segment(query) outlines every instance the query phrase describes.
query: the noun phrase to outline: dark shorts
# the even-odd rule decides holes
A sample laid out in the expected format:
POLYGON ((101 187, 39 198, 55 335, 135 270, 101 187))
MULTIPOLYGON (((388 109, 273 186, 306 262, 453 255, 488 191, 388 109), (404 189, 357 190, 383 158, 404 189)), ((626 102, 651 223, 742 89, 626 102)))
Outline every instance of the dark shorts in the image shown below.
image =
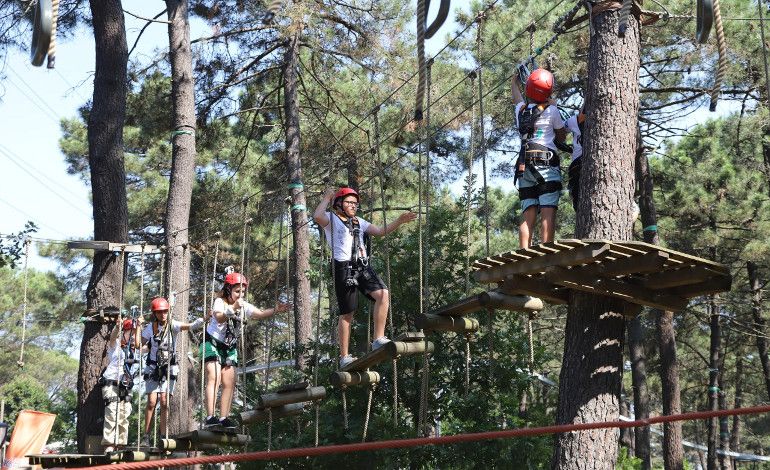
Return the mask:
POLYGON ((339 314, 343 315, 356 312, 358 305, 358 298, 357 291, 359 291, 372 301, 375 301, 369 294, 378 290, 387 289, 387 287, 383 280, 376 274, 370 265, 364 267, 360 267, 356 270, 354 275, 357 285, 348 285, 348 262, 341 262, 334 260, 334 273, 335 291, 339 308, 339 314))

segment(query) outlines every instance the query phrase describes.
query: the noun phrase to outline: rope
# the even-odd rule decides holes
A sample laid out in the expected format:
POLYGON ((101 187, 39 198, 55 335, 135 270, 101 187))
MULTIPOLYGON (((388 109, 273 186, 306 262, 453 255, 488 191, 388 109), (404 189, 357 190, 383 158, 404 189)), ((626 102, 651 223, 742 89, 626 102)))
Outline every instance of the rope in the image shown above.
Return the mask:
POLYGON ((713 0, 714 17, 716 29, 716 33, 718 49, 718 67, 714 85, 711 92, 711 100, 709 108, 711 112, 715 111, 727 65, 727 49, 721 13, 719 0, 713 0))
POLYGON ((487 338, 489 359, 488 370, 489 379, 490 383, 492 382, 494 363, 493 365, 494 359, 493 348, 494 344, 493 331, 494 333, 493 315, 493 311, 490 307, 487 310, 488 329, 487 338))
POLYGON ((272 439, 272 431, 273 423, 272 408, 267 407, 268 417, 268 428, 267 445, 267 449, 268 453, 271 449, 272 439))
POLYGON ((54 69, 55 65, 56 46, 57 28, 58 22, 59 0, 52 0, 51 6, 52 8, 51 31, 51 36, 47 56, 47 69, 54 69))
MULTIPOLYGON (((431 93, 432 81, 432 68, 433 62, 431 59, 427 65, 426 70, 427 92, 426 90, 425 128, 427 132, 426 138, 425 157, 426 174, 425 197, 425 238, 429 240, 430 236, 429 214, 430 210, 430 194, 432 189, 432 185, 430 171, 431 166, 430 159, 432 145, 432 141, 430 129, 431 93)), ((425 251, 424 258, 424 280, 425 298, 422 303, 430 305, 430 284, 429 280, 430 272, 430 254, 429 245, 422 244, 425 251)))
POLYGON ((770 108, 770 73, 768 69, 767 47, 765 37, 765 23, 763 10, 764 6, 763 0, 758 1, 759 18, 762 48, 763 54, 763 58, 766 90, 767 92, 766 98, 768 101, 768 108, 770 108))
POLYGON ((371 410, 372 400, 373 396, 374 384, 369 387, 368 395, 366 411, 361 442, 366 442, 366 438, 369 425, 371 410))
POLYGON ((29 239, 25 239, 24 245, 25 255, 23 282, 23 293, 22 316, 22 332, 21 345, 19 359, 17 362, 18 367, 22 369, 24 368, 24 353, 26 338, 26 320, 28 304, 28 272, 29 250, 30 243, 29 239))
MULTIPOLYGON (((482 70, 480 67, 478 71, 479 121, 479 144, 478 149, 481 154, 482 162, 484 208, 485 226, 485 250, 486 256, 489 256, 490 244, 489 208, 488 201, 487 170, 487 158, 484 119, 483 96, 484 98, 482 79, 482 70)), ((477 31, 477 62, 482 63, 481 57, 482 51, 484 23, 485 16, 479 17, 479 25, 477 31)))
POLYGON ((414 120, 419 121, 423 120, 423 108, 425 91, 426 75, 425 45, 426 21, 427 8, 426 7, 426 0, 417 0, 417 48, 418 70, 419 71, 414 120))
POLYGON ((158 296, 167 297, 164 291, 165 272, 166 252, 161 253, 161 261, 160 259, 161 268, 159 281, 159 285, 158 296))
MULTIPOLYGON (((140 258, 140 295, 139 316, 144 315, 143 305, 144 307, 144 287, 145 265, 145 245, 143 242, 140 258)), ((137 452, 140 448, 142 433, 142 399, 143 393, 138 393, 137 439, 137 452)), ((143 358, 141 352, 141 346, 137 352, 139 357, 139 377, 143 377, 143 358)), ((141 336, 141 332, 134 332, 140 334, 141 336)))
MULTIPOLYGON (((283 254, 283 235, 285 224, 285 215, 283 212, 281 215, 279 230, 279 235, 278 254, 277 259, 279 264, 279 268, 276 271, 274 290, 274 305, 277 307, 279 301, 280 283, 280 264, 283 254)), ((272 351, 272 345, 274 336, 275 324, 274 318, 271 318, 269 325, 266 330, 267 363, 267 367, 265 371, 265 379, 264 386, 266 390, 269 386, 269 380, 271 371, 272 351)), ((288 261, 289 251, 287 246, 287 252, 286 256, 288 261)), ((287 270, 287 278, 288 276, 288 268, 287 270)))
POLYGON ((527 327, 528 336, 529 354, 529 365, 528 363, 530 377, 533 373, 534 367, 534 351, 533 330, 532 326, 534 315, 533 313, 528 316, 527 327))
POLYGON ((470 362, 471 357, 470 354, 470 335, 465 335, 465 368, 464 387, 465 385, 464 393, 464 397, 467 398, 468 396, 469 390, 470 376, 469 372, 470 362))
MULTIPOLYGON (((323 294, 323 267, 325 263, 325 245, 323 242, 323 230, 319 225, 319 239, 321 243, 319 262, 318 300, 317 305, 314 355, 313 378, 313 385, 318 386, 319 364, 319 353, 320 331, 321 317, 323 294)), ((314 446, 318 446, 319 442, 319 427, 320 417, 318 400, 314 404, 315 411, 314 422, 314 446)))
MULTIPOLYGON (((529 436, 534 436, 599 429, 644 427, 661 423, 707 419, 717 417, 770 413, 770 405, 763 406, 658 416, 634 421, 611 421, 555 425, 531 428, 521 428, 434 437, 379 441, 363 443, 284 449, 271 452, 253 452, 237 454, 171 459, 162 460, 163 468, 230 462, 246 462, 345 454, 356 452, 407 448, 431 445, 445 445, 529 436)), ((84 467, 90 470, 141 470, 158 468, 158 461, 145 461, 84 467)))
MULTIPOLYGON (((476 106, 471 106, 470 145, 470 149, 468 155, 468 176, 466 188, 466 215, 467 219, 466 236, 466 253, 465 286, 465 294, 468 295, 470 291, 470 274, 471 244, 471 215, 473 188, 473 162, 476 150, 475 146, 476 110, 476 106)), ((471 84, 470 87, 472 93, 475 87, 476 72, 470 72, 469 76, 471 84)))
POLYGON ((343 417, 343 429, 347 431, 349 428, 348 416, 347 407, 347 399, 346 392, 347 388, 344 384, 342 387, 342 395, 343 417))
MULTIPOLYGON (((241 387, 234 387, 240 391, 240 395, 243 403, 245 404, 245 391, 247 384, 247 378, 245 365, 247 362, 246 353, 245 330, 246 318, 245 313, 246 309, 241 307, 240 312, 241 321, 240 324, 240 333, 239 356, 242 360, 244 365, 241 369, 240 380, 242 384, 241 387)), ((242 236, 241 251, 240 268, 239 272, 244 275, 246 237, 249 220, 246 215, 248 200, 244 199, 242 203, 243 232, 242 236)), ((243 289, 242 299, 245 301, 248 290, 248 284, 243 289)))

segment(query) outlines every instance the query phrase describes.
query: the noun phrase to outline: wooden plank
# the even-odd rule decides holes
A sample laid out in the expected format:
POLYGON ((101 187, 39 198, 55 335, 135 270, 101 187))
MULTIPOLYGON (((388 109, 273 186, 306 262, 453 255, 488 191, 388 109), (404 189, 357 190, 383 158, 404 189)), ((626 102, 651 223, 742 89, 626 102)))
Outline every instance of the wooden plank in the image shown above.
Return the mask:
POLYGON ((387 349, 383 346, 373 351, 371 351, 341 369, 343 372, 363 371, 380 363, 391 358, 391 356, 387 349))
POLYGON ((665 263, 668 259, 668 254, 663 251, 652 251, 646 253, 599 263, 592 264, 571 268, 578 271, 584 276, 588 277, 595 276, 616 276, 634 274, 641 274, 659 271, 664 268, 665 263))
POLYGON ((322 386, 316 386, 304 389, 279 393, 269 393, 261 395, 259 399, 259 403, 260 407, 269 408, 276 407, 292 403, 297 403, 320 400, 326 397, 326 389, 322 386))
POLYGON ((421 341, 425 339, 424 333, 420 332, 404 332, 395 338, 395 342, 406 342, 421 341))
POLYGON ((545 277, 551 282, 562 285, 568 288, 598 295, 603 295, 621 299, 629 302, 664 310, 677 311, 684 309, 687 305, 687 300, 680 296, 658 293, 640 286, 630 285, 620 281, 601 278, 586 278, 577 270, 571 270, 557 266, 553 266, 547 270, 545 277))
POLYGON ((200 444, 236 445, 246 445, 250 440, 250 436, 243 434, 236 434, 216 432, 206 429, 201 429, 172 436, 173 439, 180 440, 188 440, 200 444))
POLYGON ((700 283, 682 286, 660 291, 670 295, 675 295, 687 298, 691 298, 706 295, 716 294, 718 293, 730 291, 732 280, 732 276, 718 276, 700 283))
POLYGON ((542 272, 547 268, 551 266, 570 266, 589 263, 609 251, 609 244, 606 243, 602 244, 593 244, 582 247, 575 248, 572 250, 544 255, 537 258, 526 261, 487 269, 475 272, 474 276, 478 282, 493 282, 500 281, 511 275, 520 274, 530 274, 542 272))
POLYGON ((429 313, 435 315, 443 315, 460 316, 479 310, 481 306, 479 295, 474 295, 469 297, 458 300, 458 301, 440 308, 429 313))
POLYGON ((339 371, 337 372, 333 372, 330 377, 330 381, 333 386, 354 385, 377 384, 380 380, 380 376, 378 372, 374 371, 363 371, 345 372, 339 371))
POLYGON ((480 304, 486 308, 500 309, 511 311, 537 312, 543 309, 543 303, 540 298, 529 296, 511 295, 495 291, 490 291, 479 294, 480 304))
POLYGON ((442 331, 469 334, 477 332, 479 328, 479 323, 476 319, 457 316, 441 315, 425 314, 416 316, 416 326, 421 329, 433 331, 442 331))
POLYGON ((501 283, 499 289, 502 293, 517 294, 524 294, 534 296, 552 304, 567 304, 569 300, 569 293, 566 291, 556 290, 555 287, 541 278, 532 278, 525 276, 510 276, 501 283))
POLYGON ((706 266, 713 270, 723 274, 730 274, 729 268, 725 265, 706 259, 667 248, 663 248, 658 246, 639 241, 625 241, 623 242, 615 242, 616 244, 620 244, 632 247, 649 247, 653 249, 665 250, 669 255, 671 259, 679 259, 683 261, 706 266))
MULTIPOLYGON (((348 372, 363 371, 384 361, 401 356, 421 353, 426 351, 426 342, 423 340, 418 340, 413 337, 412 341, 392 341, 375 350, 370 352, 341 369, 344 372, 348 372)), ((433 348, 433 343, 427 342, 427 352, 432 352, 433 348)))
POLYGON ((703 266, 686 266, 679 269, 662 272, 654 275, 650 275, 643 283, 644 286, 651 289, 662 289, 700 283, 710 278, 715 277, 722 276, 721 274, 713 271, 703 266))

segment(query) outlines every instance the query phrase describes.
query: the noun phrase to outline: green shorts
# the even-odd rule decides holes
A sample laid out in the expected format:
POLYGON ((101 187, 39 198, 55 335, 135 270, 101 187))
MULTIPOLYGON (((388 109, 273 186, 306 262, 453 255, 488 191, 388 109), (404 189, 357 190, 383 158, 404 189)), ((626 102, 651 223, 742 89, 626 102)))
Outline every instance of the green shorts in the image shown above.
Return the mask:
POLYGON ((237 347, 235 346, 229 347, 223 343, 212 338, 207 338, 205 343, 203 345, 203 352, 204 362, 218 361, 222 366, 234 366, 238 365, 238 360, 237 347))

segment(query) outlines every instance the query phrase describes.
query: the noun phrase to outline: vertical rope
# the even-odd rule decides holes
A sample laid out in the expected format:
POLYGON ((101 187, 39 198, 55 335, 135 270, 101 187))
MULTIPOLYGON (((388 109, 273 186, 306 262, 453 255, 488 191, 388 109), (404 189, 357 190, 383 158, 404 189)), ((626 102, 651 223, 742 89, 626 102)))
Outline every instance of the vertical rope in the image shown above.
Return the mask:
POLYGON ((369 425, 371 410, 372 400, 373 396, 374 384, 371 384, 369 388, 368 395, 366 411, 361 442, 366 442, 366 439, 369 425))
MULTIPOLYGON (((722 20, 719 0, 713 0, 714 18, 716 29, 716 33, 718 49, 718 67, 714 85, 711 92, 711 99, 709 109, 711 112, 715 111, 727 65, 727 56, 726 42, 722 20)), ((762 47, 765 47, 764 42, 762 47)))
MULTIPOLYGON (((245 406, 247 380, 246 371, 246 352, 245 331, 246 321, 245 308, 240 308, 240 334, 239 357, 242 362, 240 377, 240 388, 237 383, 235 388, 240 390, 240 394, 242 402, 245 406)), ((244 274, 245 258, 245 248, 248 223, 247 214, 247 199, 244 198, 242 202, 242 213, 243 225, 241 249, 240 269, 238 273, 244 274)), ((245 302, 246 296, 248 290, 248 285, 243 286, 243 293, 242 297, 245 302)))
MULTIPOLYGON (((113 327, 118 328, 118 346, 122 350, 119 355, 118 370, 118 380, 120 383, 125 372, 125 356, 122 349, 124 299, 125 295, 125 289, 127 274, 127 254, 124 246, 121 250, 120 258, 121 262, 121 284, 119 292, 118 307, 118 324, 113 327)), ((119 424, 121 416, 122 401, 119 397, 118 392, 118 400, 115 407, 114 418, 116 424, 113 437, 112 445, 117 446, 119 439, 119 424)))
MULTIPOLYGON (((425 120, 426 137, 425 160, 426 181, 425 190, 425 238, 430 240, 430 210, 431 202, 430 195, 432 190, 431 169, 431 153, 432 143, 431 120, 430 118, 431 108, 432 69, 433 61, 432 59, 427 63, 426 72, 426 97, 425 120)), ((430 305, 430 250, 428 244, 424 244, 425 253, 424 258, 425 269, 424 280, 425 297, 424 302, 428 308, 430 305)))
POLYGON ((200 398, 201 402, 200 425, 202 430, 205 423, 207 412, 206 406, 205 385, 205 355, 206 333, 208 325, 207 305, 208 291, 208 259, 206 247, 206 243, 209 239, 209 229, 207 225, 205 238, 202 245, 203 257, 203 283, 202 316, 204 323, 202 330, 202 338, 200 348, 200 359, 201 363, 200 378, 201 382, 200 387, 200 398))
POLYGON ((164 297, 168 297, 165 293, 164 287, 165 277, 165 271, 166 255, 168 250, 166 249, 161 255, 160 263, 161 267, 159 281, 159 285, 158 292, 157 296, 164 297))
POLYGON ((529 369, 529 375, 532 376, 534 371, 534 351, 533 330, 532 326, 533 324, 534 314, 530 314, 528 317, 527 326, 528 337, 529 353, 529 361, 528 365, 529 369))
MULTIPOLYGON (((466 216, 467 220, 466 231, 466 249, 465 284, 465 294, 468 295, 470 291, 470 278, 471 240, 472 210, 473 184, 473 165, 476 149, 475 135, 476 123, 476 107, 471 105, 471 116, 470 135, 469 139, 470 147, 468 154, 468 175, 466 191, 466 216)), ((476 73, 472 72, 469 74, 471 94, 475 89, 475 83, 476 73)))
MULTIPOLYGON (((489 208, 488 199, 487 174, 487 157, 484 118, 483 98, 484 96, 482 78, 482 68, 478 67, 478 93, 479 97, 478 101, 479 107, 479 145, 478 149, 482 159, 483 187, 483 199, 485 223, 485 250, 486 256, 489 256, 490 242, 489 208)), ((479 24, 477 32, 477 62, 483 63, 481 58, 482 54, 483 39, 484 21, 485 17, 482 15, 479 19, 479 24)))
MULTIPOLYGON (((143 307, 144 305, 144 293, 145 271, 145 243, 142 243, 142 248, 140 258, 140 290, 139 311, 139 315, 143 317, 144 313, 143 307)), ((139 451, 142 434, 142 398, 143 394, 138 392, 137 439, 137 449, 139 451)), ((143 379, 143 360, 140 346, 140 348, 137 352, 139 361, 139 377, 143 379)), ((141 331, 135 331, 135 334, 141 335, 141 331)))
POLYGON ((465 372, 464 383, 465 387, 464 392, 464 397, 467 398, 469 393, 469 378, 470 356, 470 335, 465 335, 465 372))
MULTIPOLYGON (((277 258, 278 268, 276 271, 274 287, 274 304, 277 308, 279 302, 280 282, 280 268, 283 254, 284 232, 286 214, 282 210, 280 219, 279 232, 278 254, 277 258)), ((267 326, 265 342, 266 346, 266 365, 264 385, 266 390, 269 386, 269 382, 271 370, 272 354, 272 346, 275 321, 271 318, 267 326)), ((287 246, 287 252, 286 256, 288 261, 289 251, 287 246)), ((288 265, 284 268, 288 270, 288 265)))
POLYGON ((417 25, 416 29, 417 33, 418 74, 418 84, 416 96, 416 102, 414 119, 420 122, 423 118, 423 108, 425 89, 426 68, 425 51, 426 16, 427 16, 426 0, 417 0, 417 25))
POLYGON ((764 0, 759 0, 758 5, 760 24, 761 41, 763 54, 763 59, 765 79, 766 91, 767 95, 766 96, 768 107, 770 110, 770 73, 768 65, 767 51, 767 47, 765 37, 765 22, 763 10, 764 8, 764 0))
POLYGON ((25 258, 23 276, 23 292, 22 315, 22 334, 19 360, 16 362, 19 368, 23 369, 24 365, 24 354, 26 338, 26 321, 28 305, 28 271, 29 249, 31 242, 28 237, 24 242, 25 258))
POLYGON ((346 395, 347 388, 344 384, 342 387, 342 394, 343 416, 343 427, 346 432, 349 428, 348 416, 347 407, 347 393, 346 395))
MULTIPOLYGON (((175 258, 176 246, 176 232, 172 236, 172 242, 170 246, 170 259, 168 273, 169 277, 168 284, 168 290, 169 294, 167 298, 170 300, 170 308, 164 328, 167 331, 164 333, 170 335, 169 339, 168 348, 170 353, 169 358, 175 351, 173 341, 174 337, 172 328, 176 303, 175 293, 173 290, 174 271, 171 267, 175 258)), ((169 439, 170 403, 170 384, 171 364, 167 366, 166 383, 166 402, 168 406, 168 413, 165 419, 164 439, 169 439)), ((161 408, 160 415, 164 412, 161 404, 161 408)))
POLYGON ((267 409, 268 415, 268 426, 267 447, 267 452, 271 451, 272 437, 273 418, 272 413, 272 408, 268 407, 267 409))
POLYGON ((59 0, 52 0, 51 7, 52 5, 52 13, 51 36, 49 47, 47 55, 47 69, 54 69, 55 65, 56 46, 56 42, 58 22, 59 0))
MULTIPOLYGON (((323 297, 324 277, 323 269, 325 262, 325 246, 323 238, 323 230, 319 225, 320 257, 319 255, 318 299, 316 317, 313 376, 313 385, 318 386, 319 364, 319 355, 320 331, 322 304, 323 297)), ((314 446, 318 447, 319 441, 319 430, 320 414, 318 401, 314 402, 314 446)))

